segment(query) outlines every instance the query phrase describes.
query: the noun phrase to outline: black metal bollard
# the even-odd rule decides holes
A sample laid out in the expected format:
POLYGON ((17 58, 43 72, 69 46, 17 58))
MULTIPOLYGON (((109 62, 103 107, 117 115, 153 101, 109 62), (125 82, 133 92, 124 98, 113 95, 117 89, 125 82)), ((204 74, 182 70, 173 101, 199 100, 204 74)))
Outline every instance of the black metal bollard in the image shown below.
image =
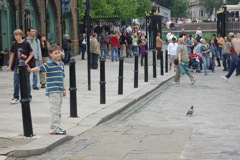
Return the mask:
POLYGON ((100 60, 100 104, 106 104, 106 94, 105 83, 106 85, 105 78, 105 60, 106 59, 102 58, 100 60))
POLYGON ((138 68, 138 55, 135 56, 134 70, 134 88, 138 88, 138 71, 139 73, 138 68))
POLYGON ((20 99, 22 110, 23 126, 24 132, 24 136, 28 137, 32 137, 33 135, 32 121, 31 116, 30 103, 30 99, 28 91, 28 85, 27 78, 26 74, 27 74, 25 62, 22 60, 20 60, 19 63, 19 75, 20 87, 21 101, 20 99))
POLYGON ((70 95, 70 117, 78 117, 77 114, 77 99, 76 90, 77 92, 76 83, 76 79, 75 64, 76 62, 74 58, 72 57, 69 62, 69 77, 70 89, 69 87, 70 95))
POLYGON ((123 78, 124 80, 123 73, 123 63, 124 59, 125 58, 121 57, 119 59, 119 75, 118 80, 119 78, 118 85, 118 93, 119 95, 123 94, 123 78))
POLYGON ((156 78, 157 77, 156 70, 156 50, 154 50, 152 51, 153 55, 153 78, 156 78))
POLYGON ((163 75, 164 75, 164 71, 163 64, 164 64, 163 59, 163 51, 161 49, 160 56, 160 69, 161 67, 160 71, 161 69, 160 74, 163 75))
POLYGON ((168 50, 165 50, 165 72, 168 73, 168 50))
POLYGON ((144 82, 148 82, 148 52, 145 52, 145 56, 144 54, 145 57, 144 68, 144 82))

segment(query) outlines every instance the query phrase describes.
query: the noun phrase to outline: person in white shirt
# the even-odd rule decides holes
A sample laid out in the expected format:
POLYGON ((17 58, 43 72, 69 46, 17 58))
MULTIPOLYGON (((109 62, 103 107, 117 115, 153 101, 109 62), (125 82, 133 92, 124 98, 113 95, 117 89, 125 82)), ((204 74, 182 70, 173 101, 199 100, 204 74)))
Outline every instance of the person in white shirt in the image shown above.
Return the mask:
POLYGON ((132 28, 130 24, 128 24, 128 27, 126 29, 127 33, 131 35, 132 32, 132 28))
POLYGON ((174 36, 172 39, 172 43, 171 41, 168 45, 168 51, 170 64, 170 68, 169 69, 171 70, 174 60, 175 59, 177 54, 176 55, 177 51, 178 43, 176 43, 176 39, 174 36))
POLYGON ((196 36, 198 34, 201 38, 202 36, 202 31, 200 27, 198 27, 196 32, 196 36))

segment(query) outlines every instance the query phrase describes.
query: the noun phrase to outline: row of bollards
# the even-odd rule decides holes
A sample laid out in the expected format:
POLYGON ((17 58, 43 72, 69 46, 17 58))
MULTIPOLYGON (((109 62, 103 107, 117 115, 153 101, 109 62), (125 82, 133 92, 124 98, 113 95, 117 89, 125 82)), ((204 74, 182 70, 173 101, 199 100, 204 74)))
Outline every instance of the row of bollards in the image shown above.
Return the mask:
MULTIPOLYGON (((19 72, 20 86, 21 98, 22 112, 23 124, 24 136, 28 137, 32 137, 33 135, 32 123, 30 107, 30 98, 28 94, 28 85, 27 78, 26 74, 27 74, 25 62, 22 60, 20 60, 19 65, 19 72)), ((77 112, 77 98, 76 75, 76 71, 75 66, 76 62, 74 58, 71 58, 69 64, 69 81, 70 85, 69 89, 70 93, 70 117, 78 117, 77 112)), ((106 102, 106 94, 105 67, 105 59, 100 59, 100 104, 105 104, 106 102)), ((119 61, 119 65, 118 88, 118 94, 121 95, 123 94, 123 78, 124 80, 123 71, 123 66, 124 58, 120 56, 119 61)), ((134 67, 134 88, 138 88, 138 55, 135 56, 134 67)), ((144 67, 144 82, 148 82, 148 53, 146 52, 144 56, 145 60, 144 67)), ((152 51, 153 55, 153 78, 157 78, 156 69, 156 51, 154 50, 152 51)), ((163 51, 161 51, 160 58, 160 74, 163 75, 163 63, 164 65, 163 58, 163 51)), ((168 53, 166 50, 165 54, 166 54, 165 68, 165 72, 168 72, 168 53)))

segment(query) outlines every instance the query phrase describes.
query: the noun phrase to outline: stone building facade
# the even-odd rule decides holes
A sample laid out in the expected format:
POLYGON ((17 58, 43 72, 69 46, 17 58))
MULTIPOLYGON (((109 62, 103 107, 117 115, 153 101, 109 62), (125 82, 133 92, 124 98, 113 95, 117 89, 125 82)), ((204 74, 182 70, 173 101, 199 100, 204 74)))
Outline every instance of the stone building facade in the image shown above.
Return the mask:
POLYGON ((62 44, 62 40, 65 34, 69 34, 72 41, 72 50, 75 55, 78 51, 78 14, 78 0, 0 0, 0 51, 4 50, 9 49, 13 41, 13 31, 18 28, 22 29, 25 32, 27 28, 33 27, 37 29, 37 33, 46 35, 50 43, 58 42, 58 43, 62 44))
POLYGON ((207 19, 208 17, 208 15, 204 7, 204 6, 199 3, 199 0, 188 0, 189 2, 190 9, 190 13, 192 18, 197 18, 203 20, 207 19))

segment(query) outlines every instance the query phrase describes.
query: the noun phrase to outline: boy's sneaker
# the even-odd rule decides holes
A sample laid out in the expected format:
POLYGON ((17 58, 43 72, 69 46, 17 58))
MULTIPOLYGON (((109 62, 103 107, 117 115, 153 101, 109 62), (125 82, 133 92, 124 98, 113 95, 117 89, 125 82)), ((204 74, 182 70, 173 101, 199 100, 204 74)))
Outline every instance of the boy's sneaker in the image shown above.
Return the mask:
POLYGON ((66 135, 66 131, 60 128, 59 129, 58 131, 53 131, 49 133, 52 135, 66 135))
POLYGON ((195 80, 191 81, 191 85, 195 85, 193 84, 195 83, 197 79, 193 79, 195 80))
POLYGON ((11 104, 15 104, 19 103, 19 100, 17 98, 13 98, 10 102, 11 104))
POLYGON ((228 80, 229 79, 225 76, 221 76, 221 77, 226 83, 228 80))

